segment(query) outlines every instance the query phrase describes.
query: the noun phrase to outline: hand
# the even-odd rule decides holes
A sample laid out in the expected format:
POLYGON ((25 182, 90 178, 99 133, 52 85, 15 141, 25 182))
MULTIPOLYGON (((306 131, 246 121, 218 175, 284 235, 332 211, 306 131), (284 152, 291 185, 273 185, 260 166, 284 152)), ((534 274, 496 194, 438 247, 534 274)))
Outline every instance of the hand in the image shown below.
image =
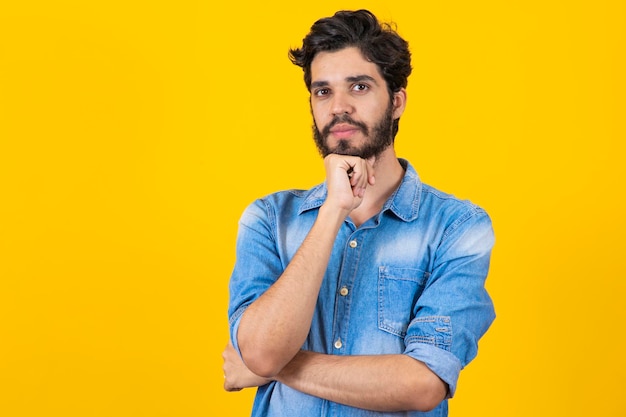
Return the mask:
POLYGON ((374 185, 375 181, 374 172, 374 157, 367 160, 354 156, 331 154, 324 159, 328 192, 326 203, 335 205, 339 210, 346 210, 348 214, 360 205, 365 194, 365 191, 368 185, 374 185))
POLYGON ((244 388, 261 386, 273 381, 270 379, 261 377, 251 372, 246 366, 232 345, 230 341, 229 342, 222 354, 224 361, 223 367, 224 375, 224 389, 230 392, 239 391, 244 388))

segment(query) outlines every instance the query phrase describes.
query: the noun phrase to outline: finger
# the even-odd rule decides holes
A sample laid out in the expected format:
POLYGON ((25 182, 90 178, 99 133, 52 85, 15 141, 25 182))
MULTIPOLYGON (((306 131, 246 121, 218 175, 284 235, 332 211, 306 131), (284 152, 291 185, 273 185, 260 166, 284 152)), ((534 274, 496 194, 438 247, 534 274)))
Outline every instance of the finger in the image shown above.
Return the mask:
POLYGON ((243 388, 238 388, 231 385, 226 381, 225 381, 223 386, 225 391, 230 392, 235 392, 243 390, 241 389, 243 388))
POLYGON ((363 176, 361 172, 358 170, 354 170, 351 178, 350 179, 350 186, 351 186, 354 197, 360 197, 362 193, 363 182, 362 180, 363 176))
POLYGON ((351 161, 352 165, 350 167, 349 172, 350 182, 352 186, 357 185, 362 179, 366 171, 365 167, 363 163, 363 160, 359 159, 355 159, 354 161, 351 161))
POLYGON ((226 391, 230 392, 237 391, 241 390, 242 389, 235 386, 234 386, 227 376, 226 370, 224 370, 224 375, 223 373, 224 381, 223 386, 226 391))
POLYGON ((355 174, 352 179, 351 184, 353 188, 353 195, 356 197, 362 198, 368 185, 370 181, 370 177, 369 172, 370 168, 365 160, 360 159, 356 162, 354 170, 355 174))

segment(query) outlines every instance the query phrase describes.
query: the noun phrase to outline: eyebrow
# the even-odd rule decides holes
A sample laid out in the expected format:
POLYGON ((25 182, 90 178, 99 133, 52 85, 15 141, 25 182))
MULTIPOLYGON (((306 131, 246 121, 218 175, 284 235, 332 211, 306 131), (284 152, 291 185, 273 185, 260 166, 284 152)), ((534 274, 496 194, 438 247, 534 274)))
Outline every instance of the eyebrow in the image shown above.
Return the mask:
MULTIPOLYGON (((345 81, 349 83, 353 83, 367 81, 371 82, 378 85, 377 81, 372 77, 368 75, 356 75, 358 76, 345 77, 345 81)), ((323 87, 328 86, 330 82, 322 80, 323 81, 316 81, 311 83, 311 89, 323 87)))

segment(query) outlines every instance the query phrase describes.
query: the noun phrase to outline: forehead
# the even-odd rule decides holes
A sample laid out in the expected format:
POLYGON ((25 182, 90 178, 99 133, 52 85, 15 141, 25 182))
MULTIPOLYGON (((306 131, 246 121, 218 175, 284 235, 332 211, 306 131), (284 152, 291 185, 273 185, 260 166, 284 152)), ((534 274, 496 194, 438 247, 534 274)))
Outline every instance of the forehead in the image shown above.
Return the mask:
POLYGON ((336 82, 343 81, 349 78, 365 75, 369 76, 384 84, 384 80, 380 74, 377 65, 365 58, 357 47, 349 47, 340 50, 327 52, 319 52, 315 57, 311 63, 311 76, 312 82, 336 82))

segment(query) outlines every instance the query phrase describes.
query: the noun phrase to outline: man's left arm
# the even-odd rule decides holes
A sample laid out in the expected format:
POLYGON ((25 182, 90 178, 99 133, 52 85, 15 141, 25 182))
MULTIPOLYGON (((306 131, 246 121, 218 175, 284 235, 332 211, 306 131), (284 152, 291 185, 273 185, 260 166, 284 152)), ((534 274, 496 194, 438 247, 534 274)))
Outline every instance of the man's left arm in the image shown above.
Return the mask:
POLYGON ((344 356, 322 354, 308 351, 302 351, 277 375, 276 380, 299 391, 335 402, 355 407, 378 411, 404 411, 408 410, 429 411, 436 407, 447 396, 447 385, 424 364, 404 354, 382 355, 344 356))
MULTIPOLYGON (((424 364, 406 355, 380 355, 346 356, 328 355, 302 350, 293 358, 274 379, 299 391, 335 402, 356 407, 378 411, 395 411, 412 410, 427 411, 437 406, 447 395, 447 385, 424 364)), ((272 381, 255 375, 248 369, 230 343, 223 352, 224 388, 228 391, 238 391, 244 388, 254 387, 266 384, 272 381)))

